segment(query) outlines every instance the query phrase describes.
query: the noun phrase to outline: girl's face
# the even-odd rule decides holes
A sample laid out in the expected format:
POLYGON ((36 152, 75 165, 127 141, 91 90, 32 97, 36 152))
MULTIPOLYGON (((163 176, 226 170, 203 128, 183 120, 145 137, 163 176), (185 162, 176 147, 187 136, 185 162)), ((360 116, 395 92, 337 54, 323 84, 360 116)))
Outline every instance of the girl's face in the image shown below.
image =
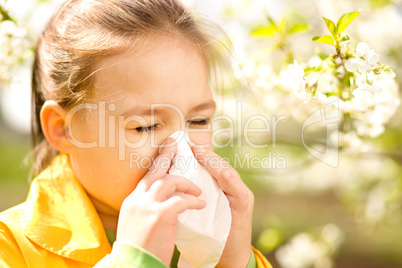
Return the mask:
POLYGON ((186 131, 193 143, 205 145, 212 151, 211 139, 212 131, 209 121, 215 113, 215 104, 208 83, 206 63, 197 48, 184 40, 165 37, 153 37, 137 44, 136 51, 102 58, 96 62, 95 70, 101 69, 94 75, 94 89, 89 102, 93 106, 70 111, 68 115, 71 119, 70 140, 75 146, 74 150, 70 155, 70 161, 74 172, 99 212, 116 217, 123 201, 135 188, 147 171, 158 154, 159 146, 174 132, 178 130, 186 131))

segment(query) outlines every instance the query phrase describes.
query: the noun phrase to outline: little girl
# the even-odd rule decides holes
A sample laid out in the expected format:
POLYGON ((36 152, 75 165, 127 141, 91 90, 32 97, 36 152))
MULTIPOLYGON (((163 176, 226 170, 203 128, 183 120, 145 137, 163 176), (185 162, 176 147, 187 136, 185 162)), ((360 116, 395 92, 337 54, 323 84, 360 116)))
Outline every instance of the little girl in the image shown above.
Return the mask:
POLYGON ((206 203, 200 199, 201 189, 185 178, 168 174, 170 163, 176 152, 175 140, 167 137, 177 130, 187 131, 191 140, 194 155, 215 179, 228 198, 232 216, 231 230, 217 267, 271 267, 264 257, 251 246, 251 227, 254 198, 236 171, 212 150, 210 121, 216 110, 210 87, 212 76, 216 71, 218 50, 215 46, 216 40, 204 31, 200 23, 177 0, 68 0, 52 18, 38 41, 33 69, 32 88, 34 155, 36 176, 33 181, 26 202, 0 213, 0 267, 165 267, 171 264, 174 250, 175 227, 178 215, 189 209, 203 209, 206 203))

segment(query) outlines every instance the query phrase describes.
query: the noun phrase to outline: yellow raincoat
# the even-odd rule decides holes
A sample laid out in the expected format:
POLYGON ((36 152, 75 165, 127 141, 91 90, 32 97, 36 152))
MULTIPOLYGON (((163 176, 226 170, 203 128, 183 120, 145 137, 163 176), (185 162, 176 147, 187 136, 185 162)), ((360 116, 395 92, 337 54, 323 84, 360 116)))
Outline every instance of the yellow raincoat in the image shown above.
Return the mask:
MULTIPOLYGON (((56 157, 51 165, 33 180, 27 200, 23 203, 0 213, 0 267, 10 267, 14 268, 25 267, 36 268, 55 267, 59 268, 70 267, 113 267, 126 267, 109 256, 112 250, 101 221, 92 203, 71 169, 67 155, 61 154, 56 157)), ((143 250, 133 248, 142 254, 142 259, 147 258, 146 264, 152 264, 161 264, 159 259, 143 250)), ((267 260, 256 250, 252 247, 258 267, 271 267, 267 260)))

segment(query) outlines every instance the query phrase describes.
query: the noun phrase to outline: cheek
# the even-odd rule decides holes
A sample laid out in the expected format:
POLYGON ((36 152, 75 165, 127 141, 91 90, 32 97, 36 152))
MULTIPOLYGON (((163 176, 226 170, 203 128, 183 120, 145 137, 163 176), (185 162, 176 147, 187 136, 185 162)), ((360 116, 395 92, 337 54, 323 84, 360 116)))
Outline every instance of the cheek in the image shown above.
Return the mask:
POLYGON ((131 159, 119 160, 118 157, 117 148, 95 148, 91 149, 78 149, 75 154, 71 156, 72 160, 71 163, 76 176, 87 193, 106 204, 118 210, 123 201, 136 187, 138 183, 143 177, 147 170, 142 169, 129 161, 131 159))
POLYGON ((76 111, 72 109, 72 110, 67 113, 68 119, 66 119, 66 124, 68 124, 69 131, 68 131, 70 142, 75 146, 81 148, 90 147, 94 147, 93 142, 98 142, 99 134, 99 125, 98 114, 88 112, 87 110, 80 110, 76 111))
POLYGON ((147 173, 149 169, 152 165, 155 159, 158 155, 159 150, 156 148, 152 149, 147 146, 148 144, 140 148, 134 150, 130 149, 128 149, 126 156, 126 157, 128 161, 126 161, 131 170, 135 170, 137 175, 141 178, 140 179, 147 173))
POLYGON ((213 150, 212 140, 211 139, 212 135, 212 131, 205 132, 207 131, 205 130, 200 131, 190 132, 189 135, 190 140, 196 144, 202 146, 207 150, 213 150))

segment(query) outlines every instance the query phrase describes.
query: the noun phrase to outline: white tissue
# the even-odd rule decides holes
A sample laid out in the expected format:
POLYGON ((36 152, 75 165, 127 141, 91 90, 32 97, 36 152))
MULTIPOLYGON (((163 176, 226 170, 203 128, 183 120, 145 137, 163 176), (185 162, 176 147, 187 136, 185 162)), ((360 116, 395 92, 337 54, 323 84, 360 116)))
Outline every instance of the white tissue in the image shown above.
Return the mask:
POLYGON ((190 138, 182 131, 177 131, 169 137, 173 137, 177 140, 178 147, 176 156, 172 159, 172 165, 168 173, 175 175, 182 176, 190 180, 202 190, 202 194, 199 198, 205 200, 207 204, 205 208, 201 210, 188 210, 180 214, 176 226, 176 232, 175 243, 181 254, 179 259, 178 268, 198 267, 207 268, 216 266, 220 259, 231 227, 231 213, 229 203, 224 193, 217 185, 216 181, 208 172, 204 166, 201 166, 193 154, 190 147, 187 142, 190 138))

